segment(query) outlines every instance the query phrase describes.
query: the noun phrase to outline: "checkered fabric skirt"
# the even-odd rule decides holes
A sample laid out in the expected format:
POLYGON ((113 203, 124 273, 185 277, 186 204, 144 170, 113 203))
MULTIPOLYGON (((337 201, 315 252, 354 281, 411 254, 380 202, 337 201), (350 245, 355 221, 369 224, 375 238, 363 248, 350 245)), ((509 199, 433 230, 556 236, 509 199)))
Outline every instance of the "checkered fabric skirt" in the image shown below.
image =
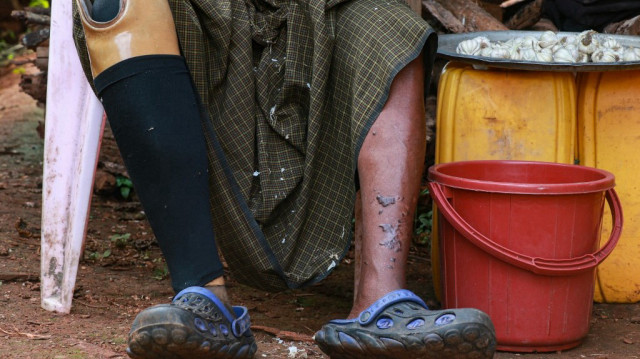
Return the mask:
MULTIPOLYGON (((365 136, 384 105, 394 75, 424 50, 426 73, 430 73, 437 41, 430 27, 401 0, 169 0, 182 51, 211 124, 204 125, 209 151, 211 184, 210 197, 217 243, 235 278, 242 283, 267 290, 280 290, 312 284, 325 277, 339 262, 349 248, 355 195, 357 158, 365 136)), ((91 78, 81 25, 76 11, 74 33, 85 72, 91 78)))

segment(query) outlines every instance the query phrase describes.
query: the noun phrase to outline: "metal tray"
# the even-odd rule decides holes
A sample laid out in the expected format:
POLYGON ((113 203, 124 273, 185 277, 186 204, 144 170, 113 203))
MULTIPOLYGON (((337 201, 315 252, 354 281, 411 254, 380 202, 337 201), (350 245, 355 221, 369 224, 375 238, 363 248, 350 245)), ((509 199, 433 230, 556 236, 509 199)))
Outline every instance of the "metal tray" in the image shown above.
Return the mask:
MULTIPOLYGON (((640 69, 640 61, 628 62, 604 63, 560 63, 554 62, 550 63, 518 60, 502 59, 468 55, 456 54, 456 46, 462 41, 474 38, 480 36, 484 36, 492 41, 506 41, 514 37, 532 36, 538 39, 543 32, 539 31, 489 31, 487 32, 477 32, 469 33, 440 35, 438 43, 438 55, 444 58, 472 64, 477 68, 498 68, 539 71, 576 72, 614 71, 640 69)), ((640 48, 640 36, 634 36, 614 35, 606 34, 599 34, 595 36, 602 37, 607 36, 615 39, 622 45, 626 47, 636 47, 640 48)), ((579 33, 567 32, 558 32, 558 36, 576 35, 579 33)))

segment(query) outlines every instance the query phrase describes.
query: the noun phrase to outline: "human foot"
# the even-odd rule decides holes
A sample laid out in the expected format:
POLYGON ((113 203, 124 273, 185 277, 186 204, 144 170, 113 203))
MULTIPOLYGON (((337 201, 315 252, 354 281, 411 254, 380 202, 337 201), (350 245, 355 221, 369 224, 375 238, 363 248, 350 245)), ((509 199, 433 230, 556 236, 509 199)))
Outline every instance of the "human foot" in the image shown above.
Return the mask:
POLYGON ((130 357, 136 359, 168 358, 211 359, 220 357, 244 359, 253 357, 257 349, 255 341, 250 329, 250 322, 247 308, 238 306, 232 308, 232 313, 224 303, 209 291, 201 287, 190 287, 177 294, 171 304, 162 304, 143 310, 135 319, 129 334, 127 352, 130 357))

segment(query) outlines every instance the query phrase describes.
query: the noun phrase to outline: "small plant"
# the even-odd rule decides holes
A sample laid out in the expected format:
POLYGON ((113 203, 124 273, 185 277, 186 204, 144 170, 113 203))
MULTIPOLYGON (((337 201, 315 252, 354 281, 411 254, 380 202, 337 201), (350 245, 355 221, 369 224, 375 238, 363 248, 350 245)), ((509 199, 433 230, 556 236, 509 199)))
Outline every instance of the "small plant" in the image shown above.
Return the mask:
POLYGON ((132 181, 128 178, 124 176, 117 176, 116 179, 116 187, 119 188, 120 195, 125 199, 128 199, 130 195, 131 190, 133 187, 132 181))
POLYGON ((91 252, 88 257, 89 260, 98 260, 109 257, 111 255, 111 251, 112 250, 108 249, 103 252, 102 253, 98 251, 91 252))
MULTIPOLYGON (((414 241, 418 244, 424 245, 429 243, 432 229, 432 218, 433 214, 432 209, 428 206, 419 204, 416 210, 414 221, 414 241)), ((429 191, 427 187, 420 192, 419 197, 429 197, 429 191)))
POLYGON ((131 234, 130 233, 127 233, 123 234, 115 234, 109 237, 110 241, 117 247, 115 248, 121 248, 119 249, 126 247, 131 236, 131 234))
MULTIPOLYGON (((4 66, 10 63, 10 61, 14 60, 16 55, 18 55, 25 49, 21 44, 13 45, 8 43, 4 40, 7 36, 12 37, 16 36, 11 32, 8 33, 3 31, 4 32, 0 32, 0 66, 4 66)), ((22 70, 17 71, 24 71, 23 67, 22 70)))
POLYGON ((160 281, 168 277, 169 276, 169 272, 168 268, 165 263, 165 265, 161 268, 155 268, 153 271, 153 278, 160 281))
POLYGON ((50 6, 50 2, 47 0, 31 0, 29 4, 29 7, 36 7, 49 8, 50 6))

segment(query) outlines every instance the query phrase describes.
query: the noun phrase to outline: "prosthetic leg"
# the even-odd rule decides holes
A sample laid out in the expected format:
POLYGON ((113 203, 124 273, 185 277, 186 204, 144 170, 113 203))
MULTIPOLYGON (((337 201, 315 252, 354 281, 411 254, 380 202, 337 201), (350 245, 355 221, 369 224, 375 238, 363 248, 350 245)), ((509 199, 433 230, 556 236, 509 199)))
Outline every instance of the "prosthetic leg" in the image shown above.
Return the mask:
POLYGON ((209 203, 207 150, 201 122, 207 119, 201 108, 184 59, 180 55, 172 16, 166 1, 148 0, 123 0, 116 17, 103 24, 92 20, 91 10, 87 0, 76 0, 80 9, 95 87, 107 113, 110 125, 128 171, 168 265, 174 289, 178 292, 187 287, 204 284, 224 274, 215 243, 209 203))
POLYGON ((201 105, 184 58, 180 54, 172 14, 165 0, 121 0, 116 17, 94 11, 87 0, 75 0, 80 10, 95 88, 104 106, 115 138, 130 176, 167 263, 174 288, 178 293, 171 304, 161 305, 146 309, 136 317, 129 336, 127 353, 133 358, 158 358, 158 350, 175 358, 216 358, 222 356, 232 358, 248 358, 254 355, 256 348, 246 308, 228 306, 202 286, 224 275, 214 238, 209 199, 207 147, 203 130, 203 121, 209 120, 201 105), (108 19, 98 23, 95 18, 108 19))
MULTIPOLYGON (((74 0, 79 8, 91 64, 91 68, 94 79, 108 68, 127 59, 147 55, 180 55, 176 32, 169 6, 166 1, 141 0, 118 0, 120 4, 118 13, 116 17, 106 22, 99 22, 93 19, 94 12, 93 5, 87 0, 74 0)), ((97 18, 109 17, 109 14, 96 14, 97 18)), ((109 11, 109 7, 104 9, 109 11)))

